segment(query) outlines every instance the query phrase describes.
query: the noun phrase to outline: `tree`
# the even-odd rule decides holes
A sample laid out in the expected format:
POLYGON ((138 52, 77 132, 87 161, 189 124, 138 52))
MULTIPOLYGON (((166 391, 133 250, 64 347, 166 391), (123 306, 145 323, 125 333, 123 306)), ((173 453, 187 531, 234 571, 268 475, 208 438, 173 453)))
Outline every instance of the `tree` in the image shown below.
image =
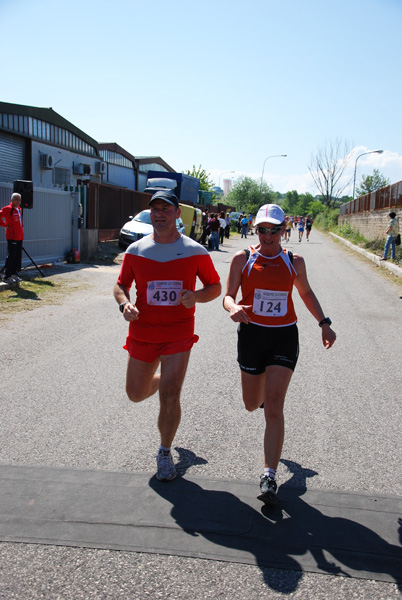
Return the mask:
POLYGON ((324 205, 318 200, 313 199, 308 205, 307 208, 307 214, 310 214, 313 219, 315 219, 316 218, 318 214, 322 213, 324 210, 324 205))
POLYGON ((240 177, 234 184, 226 199, 226 203, 229 205, 235 206, 236 210, 240 212, 250 213, 254 215, 258 212, 259 207, 265 204, 275 202, 275 192, 264 182, 262 183, 249 177, 240 177))
POLYGON ((301 215, 299 216, 310 214, 313 216, 312 212, 316 212, 319 205, 320 208, 319 213, 323 208, 322 202, 315 200, 311 193, 298 194, 297 190, 292 190, 294 191, 287 192, 285 201, 282 207, 286 214, 295 215, 301 215), (312 204, 314 207, 314 211, 310 207, 312 204))
POLYGON ((387 186, 390 185, 390 180, 386 178, 382 175, 378 169, 374 169, 372 175, 367 176, 363 175, 359 186, 357 187, 356 192, 357 196, 361 196, 370 193, 387 186))
POLYGON ((198 168, 194 164, 191 171, 189 170, 185 171, 185 174, 192 176, 200 180, 200 184, 199 189, 203 191, 208 191, 212 192, 212 188, 214 185, 214 181, 210 180, 207 172, 204 170, 200 164, 198 168))
POLYGON ((296 210, 295 208, 299 200, 299 196, 298 191, 294 190, 292 191, 288 191, 286 195, 286 199, 284 203, 283 204, 283 209, 286 214, 297 215, 296 210))
POLYGON ((314 201, 314 197, 309 193, 307 193, 299 195, 299 199, 297 203, 294 208, 295 208, 295 212, 293 214, 302 216, 306 216, 307 214, 311 214, 309 209, 309 205, 314 201))
POLYGON ((351 149, 348 143, 337 138, 335 141, 326 141, 324 145, 319 148, 316 154, 311 155, 309 170, 315 184, 326 206, 333 208, 345 189, 350 185, 352 178, 348 179, 345 178, 345 172, 351 160, 351 149))

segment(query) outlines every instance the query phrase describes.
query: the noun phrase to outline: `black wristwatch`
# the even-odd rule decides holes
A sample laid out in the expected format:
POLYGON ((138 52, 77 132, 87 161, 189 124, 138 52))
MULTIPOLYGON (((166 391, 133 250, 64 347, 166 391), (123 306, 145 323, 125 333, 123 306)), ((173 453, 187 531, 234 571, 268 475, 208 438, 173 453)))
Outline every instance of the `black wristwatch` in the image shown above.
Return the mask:
POLYGON ((119 309, 122 314, 124 311, 124 306, 128 303, 130 302, 128 301, 126 301, 124 302, 119 305, 119 309))
POLYGON ((326 317, 318 323, 319 327, 321 327, 325 324, 331 325, 332 323, 331 319, 328 317, 326 317))

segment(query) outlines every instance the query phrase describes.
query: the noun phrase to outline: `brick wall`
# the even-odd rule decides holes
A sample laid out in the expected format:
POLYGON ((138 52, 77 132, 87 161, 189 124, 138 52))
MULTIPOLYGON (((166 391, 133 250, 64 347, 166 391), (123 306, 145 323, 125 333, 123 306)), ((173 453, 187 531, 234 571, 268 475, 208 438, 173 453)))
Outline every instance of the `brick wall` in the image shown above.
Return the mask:
POLYGON ((339 216, 339 224, 349 223, 353 230, 357 231, 367 239, 372 240, 379 239, 383 240, 387 237, 385 233, 390 219, 388 215, 391 212, 395 212, 400 222, 400 231, 402 228, 402 208, 397 207, 395 208, 388 208, 384 210, 369 211, 344 215, 339 216))

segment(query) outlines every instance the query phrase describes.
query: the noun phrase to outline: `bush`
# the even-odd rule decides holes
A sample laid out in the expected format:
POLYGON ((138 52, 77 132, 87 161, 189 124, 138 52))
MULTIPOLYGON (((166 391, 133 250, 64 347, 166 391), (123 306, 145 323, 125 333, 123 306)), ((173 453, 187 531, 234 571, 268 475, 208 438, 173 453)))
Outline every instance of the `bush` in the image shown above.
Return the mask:
MULTIPOLYGON (((325 231, 330 231, 344 238, 357 245, 366 249, 370 252, 382 257, 384 250, 385 240, 367 240, 358 230, 356 231, 352 228, 349 222, 346 222, 342 225, 338 225, 339 209, 329 209, 327 208, 316 217, 314 224, 318 229, 325 231)), ((395 264, 402 265, 402 245, 396 248, 396 257, 394 261, 395 264)))
POLYGON ((316 219, 314 221, 314 226, 321 230, 328 231, 333 231, 337 228, 339 215, 340 213, 339 209, 335 209, 325 208, 324 211, 317 215, 316 219))
MULTIPOLYGON (((384 252, 385 240, 378 239, 372 240, 368 240, 358 231, 353 230, 351 226, 347 221, 344 224, 333 229, 333 233, 338 235, 367 250, 372 253, 382 257, 384 252)), ((402 246, 396 247, 396 257, 393 261, 395 264, 402 265, 402 246)), ((388 256, 390 257, 390 252, 388 256)))

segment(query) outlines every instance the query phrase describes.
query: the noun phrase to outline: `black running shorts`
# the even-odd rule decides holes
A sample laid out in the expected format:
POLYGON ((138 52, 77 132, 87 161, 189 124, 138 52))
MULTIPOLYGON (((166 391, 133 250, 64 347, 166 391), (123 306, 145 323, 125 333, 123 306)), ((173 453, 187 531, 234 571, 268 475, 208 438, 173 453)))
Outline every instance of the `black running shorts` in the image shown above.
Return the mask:
POLYGON ((247 373, 258 375, 264 373, 266 366, 277 365, 286 367, 294 371, 297 361, 299 352, 298 329, 296 324, 283 327, 266 327, 253 324, 247 324, 241 323, 238 327, 238 362, 241 370, 247 373))

